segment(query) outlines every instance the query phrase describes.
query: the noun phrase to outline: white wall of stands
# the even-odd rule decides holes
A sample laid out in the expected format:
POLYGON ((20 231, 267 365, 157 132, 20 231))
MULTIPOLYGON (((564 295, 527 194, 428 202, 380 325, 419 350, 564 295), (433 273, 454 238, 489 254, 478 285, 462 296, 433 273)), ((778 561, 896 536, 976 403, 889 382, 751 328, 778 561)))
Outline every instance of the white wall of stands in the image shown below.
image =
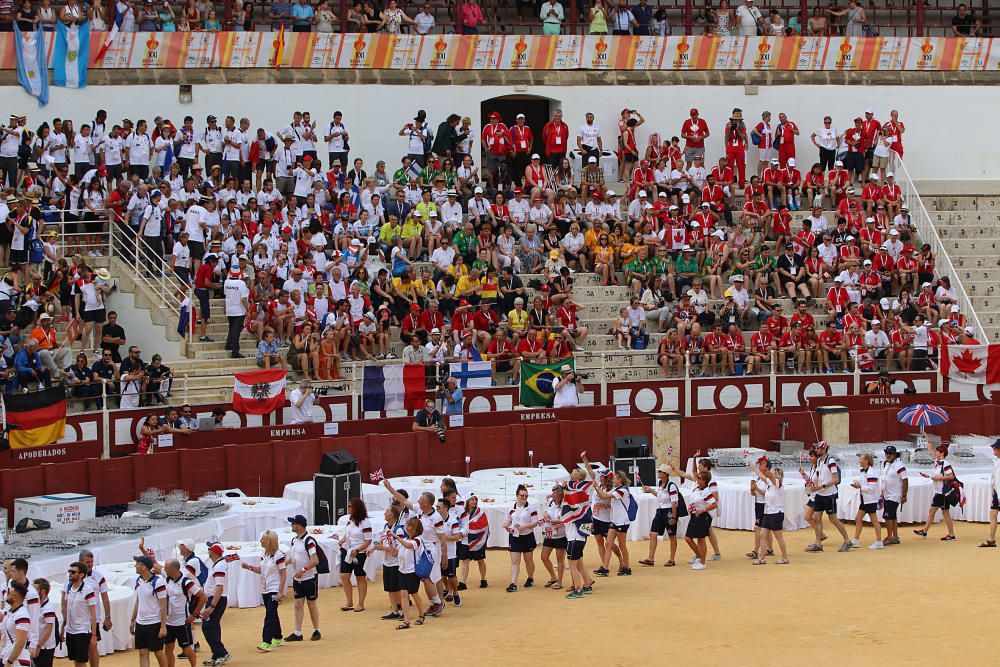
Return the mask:
POLYGON ((984 141, 995 122, 994 110, 1000 106, 1000 88, 985 86, 761 86, 757 95, 746 95, 742 86, 624 86, 612 88, 569 86, 504 87, 498 86, 434 86, 266 84, 194 85, 192 104, 181 104, 177 85, 119 86, 93 86, 80 90, 52 88, 49 106, 38 110, 22 91, 9 87, 10 96, 28 116, 31 129, 54 117, 72 118, 77 125, 93 117, 98 108, 108 109, 111 119, 167 117, 179 125, 184 115, 191 114, 200 128, 209 112, 218 115, 249 116, 253 130, 260 126, 272 131, 286 124, 295 109, 311 111, 320 128, 337 108, 344 112, 354 156, 363 157, 370 173, 377 159, 386 159, 390 173, 398 166, 397 159, 406 152, 406 142, 396 131, 423 107, 434 127, 451 112, 472 117, 474 127, 481 128, 480 102, 496 97, 532 94, 560 101, 568 124, 574 132, 588 110, 594 112, 606 135, 605 145, 613 148, 619 109, 638 108, 648 121, 638 134, 643 147, 650 131, 677 135, 690 107, 698 107, 713 131, 707 148, 711 165, 723 153, 722 130, 732 108, 743 108, 746 121, 758 122, 761 111, 784 112, 799 125, 802 135, 797 141, 800 168, 805 171, 818 155, 808 135, 821 125, 823 114, 831 114, 838 129, 845 130, 866 107, 872 107, 880 120, 888 119, 890 109, 898 109, 907 129, 904 139, 906 163, 914 179, 929 180, 994 178, 1000 169, 1000 155, 991 141, 984 141))

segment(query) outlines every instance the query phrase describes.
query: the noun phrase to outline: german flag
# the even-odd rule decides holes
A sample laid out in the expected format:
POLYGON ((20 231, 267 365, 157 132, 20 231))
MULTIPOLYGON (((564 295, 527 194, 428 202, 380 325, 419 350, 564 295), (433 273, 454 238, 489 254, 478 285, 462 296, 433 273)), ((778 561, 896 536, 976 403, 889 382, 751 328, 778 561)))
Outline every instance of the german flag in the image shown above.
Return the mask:
POLYGON ((12 449, 39 447, 54 443, 64 436, 66 417, 66 400, 64 388, 59 386, 32 393, 22 394, 17 393, 4 396, 4 401, 9 442, 12 449))

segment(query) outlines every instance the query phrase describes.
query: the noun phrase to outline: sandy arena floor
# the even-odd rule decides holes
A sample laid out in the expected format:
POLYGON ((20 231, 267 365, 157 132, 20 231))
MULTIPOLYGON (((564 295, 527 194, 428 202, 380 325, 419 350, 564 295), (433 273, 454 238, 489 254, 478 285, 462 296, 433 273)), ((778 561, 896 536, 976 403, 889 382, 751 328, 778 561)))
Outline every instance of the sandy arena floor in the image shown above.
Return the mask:
MULTIPOLYGON (((753 542, 748 531, 720 531, 722 560, 697 573, 684 564, 691 551, 680 540, 677 567, 664 569, 670 545, 660 542, 654 568, 633 565, 634 576, 598 578, 594 594, 578 600, 565 600, 565 592, 543 589, 547 574, 538 563, 535 588, 508 594, 509 558, 505 551, 490 550, 487 559, 489 587, 481 591, 474 565, 461 609, 449 606, 443 615, 405 631, 394 631, 395 623, 378 619, 388 608, 380 580, 371 588, 364 613, 340 612, 344 599, 341 589, 322 589, 320 596, 322 641, 286 645, 269 654, 257 652, 263 609, 229 610, 223 621, 224 639, 236 665, 252 667, 288 660, 302 665, 391 663, 413 665, 469 664, 482 665, 537 665, 546 661, 584 660, 585 664, 632 665, 679 660, 686 665, 894 665, 989 664, 995 658, 997 602, 996 585, 1000 549, 979 549, 976 545, 985 537, 985 525, 958 522, 956 542, 942 543, 943 525, 934 527, 929 538, 918 538, 907 525, 901 534, 903 544, 880 551, 858 550, 839 554, 834 530, 823 554, 803 553, 812 531, 786 533, 791 564, 755 566, 744 556, 753 542)), ((102 659, 103 667, 136 666, 138 654, 130 651, 102 659)), ((647 555, 648 542, 630 543, 633 564, 647 555)), ((597 551, 591 538, 585 561, 590 569, 597 567, 597 551)), ((283 631, 291 630, 291 602, 282 608, 283 631)), ((868 528, 862 535, 863 548, 873 540, 868 528)), ((206 657, 204 640, 198 663, 206 657)), ((307 616, 305 634, 312 632, 307 616)))

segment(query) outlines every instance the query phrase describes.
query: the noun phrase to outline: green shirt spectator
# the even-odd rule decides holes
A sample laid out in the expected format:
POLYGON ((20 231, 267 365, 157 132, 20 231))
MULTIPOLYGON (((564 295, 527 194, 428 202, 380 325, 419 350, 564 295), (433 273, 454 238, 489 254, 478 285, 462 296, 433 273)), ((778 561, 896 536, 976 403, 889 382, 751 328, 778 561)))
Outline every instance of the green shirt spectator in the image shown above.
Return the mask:
POLYGON ((676 260, 674 264, 677 275, 686 274, 699 275, 699 266, 696 256, 692 253, 682 253, 676 260))

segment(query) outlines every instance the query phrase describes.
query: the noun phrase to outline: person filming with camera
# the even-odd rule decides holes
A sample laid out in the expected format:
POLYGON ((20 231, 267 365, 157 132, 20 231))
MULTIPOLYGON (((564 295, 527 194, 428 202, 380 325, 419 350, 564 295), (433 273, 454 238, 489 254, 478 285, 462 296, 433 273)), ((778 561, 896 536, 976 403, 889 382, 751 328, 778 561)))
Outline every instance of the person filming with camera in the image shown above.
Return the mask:
POLYGON ((304 424, 313 423, 314 419, 313 412, 315 397, 310 379, 306 378, 301 381, 298 387, 289 394, 290 409, 290 424, 304 424))
POLYGON ((458 415, 463 413, 463 408, 464 396, 458 381, 455 377, 449 376, 443 383, 439 383, 437 389, 437 393, 443 402, 443 413, 446 415, 458 415))
POLYGON ((436 402, 428 399, 425 403, 425 408, 416 414, 411 431, 425 431, 431 433, 436 433, 441 442, 445 442, 445 426, 443 418, 441 414, 436 407, 436 402))
POLYGON ((557 408, 568 407, 578 407, 580 403, 579 400, 579 392, 582 387, 582 382, 583 376, 577 374, 569 364, 565 364, 560 367, 560 379, 554 386, 554 398, 553 407, 557 408))

